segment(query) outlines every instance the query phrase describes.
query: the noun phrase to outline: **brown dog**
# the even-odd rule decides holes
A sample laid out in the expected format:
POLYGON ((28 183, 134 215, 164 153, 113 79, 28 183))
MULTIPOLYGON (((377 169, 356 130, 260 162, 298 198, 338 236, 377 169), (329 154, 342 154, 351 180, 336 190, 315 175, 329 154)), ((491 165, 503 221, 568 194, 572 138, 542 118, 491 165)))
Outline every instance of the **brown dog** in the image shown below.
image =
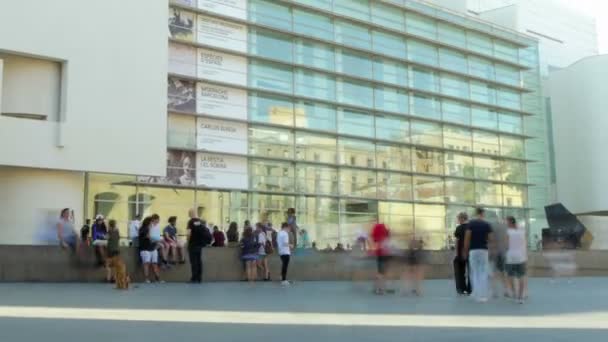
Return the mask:
POLYGON ((116 289, 121 289, 125 290, 129 289, 130 282, 130 278, 128 275, 126 265, 122 259, 118 256, 115 256, 110 259, 110 265, 113 269, 116 282, 116 289))

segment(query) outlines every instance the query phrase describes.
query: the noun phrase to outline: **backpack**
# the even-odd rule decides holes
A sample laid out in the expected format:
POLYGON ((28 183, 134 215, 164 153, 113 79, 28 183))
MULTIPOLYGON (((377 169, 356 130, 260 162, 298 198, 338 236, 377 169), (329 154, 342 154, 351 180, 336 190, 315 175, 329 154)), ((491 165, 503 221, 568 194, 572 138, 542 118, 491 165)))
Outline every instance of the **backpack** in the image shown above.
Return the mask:
POLYGON ((272 241, 266 240, 264 248, 267 255, 270 255, 274 253, 274 249, 272 241))

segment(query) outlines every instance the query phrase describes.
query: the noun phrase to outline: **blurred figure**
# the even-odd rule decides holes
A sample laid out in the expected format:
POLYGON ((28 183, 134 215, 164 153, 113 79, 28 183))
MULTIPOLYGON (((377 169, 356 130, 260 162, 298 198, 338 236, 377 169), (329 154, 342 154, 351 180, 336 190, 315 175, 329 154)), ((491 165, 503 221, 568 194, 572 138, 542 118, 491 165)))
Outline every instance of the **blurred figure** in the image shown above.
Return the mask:
MULTIPOLYGON (((231 222, 227 231, 226 236, 229 244, 232 243, 237 243, 239 238, 238 225, 236 222, 231 222)), ((245 221, 246 223, 249 221, 245 221)))
POLYGON ((114 264, 113 259, 119 258, 120 250, 119 244, 120 240, 119 231, 116 225, 116 221, 112 219, 108 221, 109 230, 108 228, 108 236, 106 269, 106 282, 110 283, 116 280, 113 264, 114 264))
POLYGON ((413 236, 408 245, 408 249, 405 256, 406 260, 406 267, 403 279, 404 281, 404 287, 401 293, 406 295, 410 293, 414 294, 416 296, 422 296, 422 285, 424 278, 424 262, 423 247, 424 243, 422 239, 417 239, 413 236))
POLYGON ((261 269, 264 281, 270 281, 270 271, 268 265, 268 255, 273 254, 273 249, 271 241, 268 240, 266 232, 267 228, 263 224, 259 223, 256 226, 255 235, 257 239, 257 243, 259 244, 258 251, 258 256, 257 267, 261 269))
POLYGON ((56 224, 58 241, 60 246, 64 249, 70 248, 73 252, 78 250, 78 236, 75 230, 74 223, 74 217, 73 212, 68 208, 64 208, 60 213, 60 217, 56 224))
POLYGON ((86 218, 85 223, 81 228, 80 231, 80 241, 81 241, 87 246, 91 245, 90 244, 90 240, 91 226, 90 228, 91 220, 86 218))
POLYGON ((506 253, 508 248, 507 233, 507 225, 502 222, 495 221, 491 224, 493 235, 492 245, 490 247, 490 259, 492 263, 492 292, 494 298, 498 298, 502 289, 503 296, 508 297, 507 288, 507 280, 505 266, 506 253))
POLYGON ((365 231, 362 229, 358 232, 355 244, 356 248, 362 251, 366 251, 368 247, 368 236, 365 231))
POLYGON ((190 219, 187 224, 188 238, 188 244, 189 258, 191 265, 191 276, 190 283, 201 283, 203 270, 202 251, 203 247, 204 247, 211 243, 212 237, 205 225, 205 222, 198 218, 195 209, 189 209, 189 215, 190 219))
POLYGON ((136 246, 138 238, 138 232, 141 225, 141 214, 137 214, 134 218, 129 224, 128 238, 131 246, 136 246))
POLYGON ((299 231, 298 248, 305 249, 309 248, 310 246, 310 239, 308 233, 309 232, 305 229, 302 229, 299 231))
POLYGON ((146 217, 143 221, 138 233, 138 248, 140 252, 141 261, 143 265, 144 278, 146 283, 150 283, 150 270, 152 270, 156 281, 161 282, 158 264, 158 252, 156 244, 152 240, 150 236, 150 230, 155 220, 151 217, 146 217))
POLYGON ((344 252, 346 251, 342 243, 337 243, 336 248, 335 247, 334 252, 344 252))
POLYGON ((377 273, 374 288, 374 293, 378 295, 383 295, 386 290, 386 282, 385 277, 389 260, 390 260, 390 252, 389 241, 390 235, 389 231, 385 225, 381 223, 375 223, 371 232, 371 238, 373 245, 373 253, 375 254, 377 261, 377 273))
POLYGON ((464 250, 464 255, 468 256, 471 278, 472 295, 475 300, 479 302, 486 302, 488 299, 489 286, 488 282, 490 269, 489 260, 488 245, 492 238, 492 228, 484 219, 485 210, 478 207, 475 211, 477 218, 469 222, 465 235, 464 250))
POLYGON ((257 277, 257 264, 259 248, 259 245, 256 238, 252 228, 250 227, 246 227, 243 232, 242 238, 240 242, 241 252, 241 259, 245 262, 246 266, 246 278, 250 283, 255 281, 257 277))
POLYGON ((168 225, 164 228, 163 233, 163 238, 162 242, 166 255, 167 261, 170 254, 173 258, 173 264, 181 263, 185 263, 185 257, 184 244, 178 240, 177 235, 177 229, 176 225, 177 221, 177 216, 171 216, 168 220, 168 225))
POLYGON ((218 226, 214 226, 212 236, 213 234, 213 242, 212 247, 225 247, 225 237, 223 232, 219 230, 218 226))
POLYGON ((298 246, 298 228, 296 214, 295 208, 288 208, 287 213, 287 217, 286 219, 290 229, 291 238, 291 242, 293 246, 298 246))
POLYGON ((464 253, 464 244, 466 229, 467 231, 468 215, 464 212, 462 212, 457 215, 457 221, 459 224, 454 232, 454 236, 456 240, 456 256, 453 262, 455 279, 457 294, 460 295, 470 295, 471 291, 470 280, 470 270, 468 265, 468 261, 464 253))
POLYGON ((281 226, 281 230, 277 236, 277 240, 278 252, 282 262, 281 273, 281 286, 289 286, 291 283, 287 280, 287 276, 291 253, 291 251, 294 246, 290 243, 290 239, 289 234, 290 226, 287 222, 283 222, 281 226))
POLYGON ((95 248, 98 266, 104 266, 106 258, 107 234, 107 228, 104 219, 103 215, 98 214, 92 227, 92 244, 95 248))
POLYGON ((523 305, 527 287, 526 265, 527 259, 527 243, 524 229, 518 228, 516 220, 513 216, 508 216, 506 219, 508 227, 507 236, 508 249, 506 255, 506 270, 508 277, 507 285, 509 290, 509 295, 523 305), (515 280, 519 281, 517 287, 515 285, 515 280))

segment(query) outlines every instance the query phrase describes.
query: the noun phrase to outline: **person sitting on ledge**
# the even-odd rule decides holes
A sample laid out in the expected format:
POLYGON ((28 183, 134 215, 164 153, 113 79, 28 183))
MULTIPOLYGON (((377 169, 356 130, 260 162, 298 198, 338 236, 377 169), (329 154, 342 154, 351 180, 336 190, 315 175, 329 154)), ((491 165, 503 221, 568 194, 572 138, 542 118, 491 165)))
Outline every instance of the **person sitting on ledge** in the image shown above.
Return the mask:
POLYGON ((229 244, 234 244, 238 243, 239 239, 238 224, 235 222, 231 222, 229 226, 229 228, 226 235, 227 235, 227 239, 229 244))
POLYGON ((213 241, 212 247, 225 247, 225 238, 224 233, 219 230, 218 226, 214 226, 213 229, 213 237, 214 243, 213 241))

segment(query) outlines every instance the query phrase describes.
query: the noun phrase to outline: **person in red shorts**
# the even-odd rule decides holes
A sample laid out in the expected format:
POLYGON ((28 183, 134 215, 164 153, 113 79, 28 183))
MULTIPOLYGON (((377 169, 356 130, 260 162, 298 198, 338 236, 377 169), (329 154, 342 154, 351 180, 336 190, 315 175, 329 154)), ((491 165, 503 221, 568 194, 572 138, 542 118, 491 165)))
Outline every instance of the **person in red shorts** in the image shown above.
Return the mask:
POLYGON ((387 268, 387 264, 390 258, 390 253, 389 242, 390 232, 384 223, 377 223, 372 227, 371 237, 371 241, 373 245, 373 253, 375 254, 377 261, 377 274, 374 289, 374 293, 380 295, 384 294, 386 290, 386 282, 385 277, 387 268))

